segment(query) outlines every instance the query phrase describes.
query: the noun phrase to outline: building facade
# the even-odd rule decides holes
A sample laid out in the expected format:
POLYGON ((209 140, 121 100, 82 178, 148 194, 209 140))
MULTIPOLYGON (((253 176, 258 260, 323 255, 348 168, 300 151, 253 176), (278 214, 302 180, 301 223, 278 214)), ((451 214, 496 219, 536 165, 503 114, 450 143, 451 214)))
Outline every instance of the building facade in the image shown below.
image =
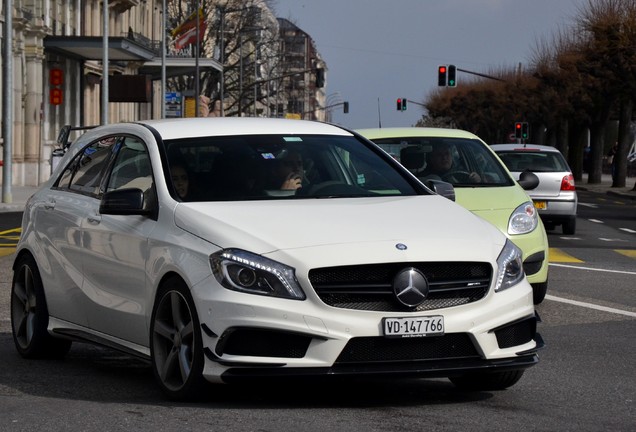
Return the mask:
POLYGON ((85 126, 170 116, 202 116, 200 94, 211 100, 211 115, 287 117, 324 120, 324 88, 316 86, 317 68, 324 79, 326 67, 309 36, 287 21, 283 27, 264 1, 210 0, 108 0, 105 6, 101 0, 10 0, 2 3, 0 15, 2 30, 2 59, 11 56, 11 71, 2 66, 0 73, 5 84, 5 74, 10 73, 11 89, 0 88, 0 97, 10 90, 14 106, 9 116, 2 112, 2 159, 10 159, 10 172, 2 173, 3 182, 8 176, 12 185, 36 186, 50 178, 52 153, 59 147, 57 136, 63 125, 85 126), (11 49, 6 49, 5 8, 8 4, 12 10, 11 49), (4 144, 5 129, 10 127, 12 139, 9 147, 4 144))

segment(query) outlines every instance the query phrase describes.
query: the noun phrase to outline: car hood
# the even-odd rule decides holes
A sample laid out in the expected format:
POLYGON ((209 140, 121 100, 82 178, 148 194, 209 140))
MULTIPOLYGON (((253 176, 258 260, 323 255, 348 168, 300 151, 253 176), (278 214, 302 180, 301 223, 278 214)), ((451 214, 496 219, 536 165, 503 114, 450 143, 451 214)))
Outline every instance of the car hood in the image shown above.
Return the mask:
POLYGON ((179 204, 175 210, 175 221, 177 226, 222 248, 237 247, 261 254, 293 250, 296 256, 301 249, 312 249, 312 256, 322 251, 326 262, 344 253, 349 255, 348 262, 356 255, 365 255, 365 261, 374 260, 372 250, 379 249, 376 260, 388 260, 387 251, 398 252, 397 244, 402 243, 408 247, 395 258, 403 260, 413 254, 414 259, 457 260, 490 260, 492 256, 485 253, 484 245, 492 245, 492 253, 497 255, 506 239, 499 231, 448 199, 437 196, 413 196, 407 197, 263 201, 190 203, 179 204))

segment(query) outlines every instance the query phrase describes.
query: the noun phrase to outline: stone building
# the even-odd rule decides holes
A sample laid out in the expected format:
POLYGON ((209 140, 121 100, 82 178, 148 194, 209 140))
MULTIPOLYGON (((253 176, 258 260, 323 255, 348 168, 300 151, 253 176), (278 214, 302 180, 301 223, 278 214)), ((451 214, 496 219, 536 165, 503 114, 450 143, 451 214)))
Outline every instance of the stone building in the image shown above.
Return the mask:
MULTIPOLYGON (((2 112, 2 158, 12 169, 0 178, 3 182, 8 177, 12 185, 36 186, 51 176, 53 150, 60 148, 56 138, 63 125, 87 126, 151 118, 204 115, 198 93, 217 103, 210 107, 216 115, 232 115, 286 117, 324 120, 324 88, 316 86, 317 68, 323 79, 326 68, 309 35, 287 22, 280 29, 279 22, 263 0, 108 0, 105 6, 101 0, 7 0, 0 5, 2 59, 6 58, 5 6, 12 7, 11 58, 11 93, 13 97, 13 109, 8 117, 2 112), (11 146, 4 146, 5 129, 11 127, 11 146), (197 54, 197 34, 201 49, 197 54), (249 17, 251 21, 243 21, 239 17, 249 17), (197 26, 197 5, 200 12, 197 26), (287 56, 286 49, 295 50, 287 56), (285 64, 293 58, 293 65, 285 64), (243 16, 240 11, 251 12, 243 16)), ((4 83, 7 70, 4 66, 0 70, 4 83)), ((0 91, 2 99, 7 91, 3 85, 0 91)))

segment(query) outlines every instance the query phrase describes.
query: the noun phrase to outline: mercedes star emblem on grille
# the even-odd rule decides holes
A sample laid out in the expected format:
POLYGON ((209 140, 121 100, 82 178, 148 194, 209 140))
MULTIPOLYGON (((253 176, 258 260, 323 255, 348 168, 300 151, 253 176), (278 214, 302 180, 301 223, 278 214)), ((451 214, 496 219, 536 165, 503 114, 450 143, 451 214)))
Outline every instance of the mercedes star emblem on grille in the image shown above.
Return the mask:
POLYGON ((419 305, 425 301, 429 291, 429 286, 428 281, 422 272, 413 267, 409 267, 402 270, 396 275, 393 281, 393 290, 398 301, 408 307, 414 307, 419 305))

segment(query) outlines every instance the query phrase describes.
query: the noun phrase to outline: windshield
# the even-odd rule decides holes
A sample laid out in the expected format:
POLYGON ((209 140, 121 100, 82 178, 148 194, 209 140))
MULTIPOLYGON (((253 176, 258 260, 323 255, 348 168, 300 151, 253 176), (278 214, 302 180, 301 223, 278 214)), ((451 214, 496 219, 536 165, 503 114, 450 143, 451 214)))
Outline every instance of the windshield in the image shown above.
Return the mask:
POLYGON ((172 194, 181 201, 209 201, 263 199, 286 199, 336 197, 400 196, 426 193, 425 189, 403 172, 389 158, 355 138, 348 136, 326 136, 244 135, 246 136, 208 137, 164 141, 164 163, 168 168, 164 171, 168 184, 173 184, 172 194))
POLYGON ((423 181, 431 179, 447 181, 457 187, 467 186, 476 187, 510 186, 514 183, 505 168, 483 142, 473 139, 442 137, 395 137, 393 138, 380 138, 372 140, 399 161, 417 177, 423 181))

